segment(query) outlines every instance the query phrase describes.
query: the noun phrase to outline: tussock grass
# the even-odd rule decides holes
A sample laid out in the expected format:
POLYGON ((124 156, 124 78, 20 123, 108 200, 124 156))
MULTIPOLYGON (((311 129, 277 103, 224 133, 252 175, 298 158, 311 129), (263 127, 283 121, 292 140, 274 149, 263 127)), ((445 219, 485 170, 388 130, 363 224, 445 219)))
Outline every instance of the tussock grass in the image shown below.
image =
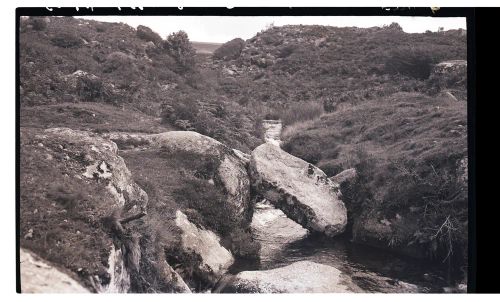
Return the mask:
POLYGON ((282 141, 286 141, 297 135, 302 132, 315 127, 316 123, 318 122, 319 118, 315 118, 310 120, 300 121, 290 125, 287 125, 282 131, 281 136, 282 141))
POLYGON ((301 102, 299 103, 295 103, 290 105, 284 110, 279 114, 284 126, 286 126, 305 121, 312 120, 321 116, 324 112, 323 105, 317 102, 301 102))

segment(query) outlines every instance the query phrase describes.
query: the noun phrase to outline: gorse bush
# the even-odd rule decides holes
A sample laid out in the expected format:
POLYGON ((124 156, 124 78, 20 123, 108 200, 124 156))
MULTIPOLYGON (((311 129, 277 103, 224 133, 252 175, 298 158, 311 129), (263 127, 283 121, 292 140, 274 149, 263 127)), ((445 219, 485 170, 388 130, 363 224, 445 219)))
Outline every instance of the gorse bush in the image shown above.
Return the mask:
POLYGON ((162 39, 160 35, 156 33, 148 27, 141 25, 140 24, 137 28, 137 36, 141 39, 147 42, 152 41, 150 42, 154 42, 157 46, 162 40, 162 39))
POLYGON ((385 64, 385 69, 387 73, 392 74, 400 74, 412 77, 419 79, 425 79, 429 78, 432 70, 433 62, 432 58, 426 53, 422 51, 411 49, 405 49, 401 50, 395 50, 391 52, 385 64))

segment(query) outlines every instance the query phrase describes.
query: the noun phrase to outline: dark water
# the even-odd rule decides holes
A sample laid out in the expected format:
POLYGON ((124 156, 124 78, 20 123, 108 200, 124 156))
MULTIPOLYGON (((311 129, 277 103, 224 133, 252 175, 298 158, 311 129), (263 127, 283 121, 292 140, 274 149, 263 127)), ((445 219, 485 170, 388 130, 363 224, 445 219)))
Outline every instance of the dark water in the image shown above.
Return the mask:
POLYGON ((239 260, 233 267, 231 271, 235 273, 245 270, 266 270, 285 266, 298 261, 306 260, 335 267, 350 276, 359 287, 368 292, 443 292, 445 287, 449 287, 451 283, 445 279, 446 269, 438 264, 400 256, 386 251, 349 242, 346 238, 329 239, 321 236, 308 236, 307 238, 288 244, 275 255, 251 262, 239 260))

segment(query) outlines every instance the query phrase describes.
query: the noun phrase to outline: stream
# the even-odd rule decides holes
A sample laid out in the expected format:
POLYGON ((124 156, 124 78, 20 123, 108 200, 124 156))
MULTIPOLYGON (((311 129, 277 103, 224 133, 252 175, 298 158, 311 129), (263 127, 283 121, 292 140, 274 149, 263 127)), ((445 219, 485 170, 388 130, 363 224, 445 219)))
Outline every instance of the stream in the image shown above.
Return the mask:
MULTIPOLYGON (((239 261, 230 269, 233 274, 246 270, 266 270, 286 266, 298 261, 306 260, 335 267, 351 277, 354 282, 362 289, 368 292, 442 292, 450 285, 446 280, 446 270, 438 265, 425 261, 405 257, 386 251, 353 243, 349 239, 347 235, 337 237, 333 239, 317 235, 311 235, 299 225, 285 216, 281 210, 275 208, 264 199, 256 204, 251 226, 253 233, 253 238, 261 244, 260 262, 239 261)), ((280 145, 281 121, 265 120, 263 126, 266 130, 265 141, 280 145)))

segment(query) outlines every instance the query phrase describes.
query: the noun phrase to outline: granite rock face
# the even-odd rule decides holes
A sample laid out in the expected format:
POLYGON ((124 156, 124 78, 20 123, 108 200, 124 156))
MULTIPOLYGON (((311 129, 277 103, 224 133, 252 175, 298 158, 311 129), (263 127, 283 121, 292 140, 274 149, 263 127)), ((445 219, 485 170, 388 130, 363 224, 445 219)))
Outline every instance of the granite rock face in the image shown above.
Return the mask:
POLYGON ((266 143, 253 150, 250 165, 250 174, 253 188, 259 194, 285 213, 288 217, 309 230, 322 233, 332 237, 343 232, 347 222, 346 207, 339 197, 339 185, 329 180, 324 172, 303 160, 291 155, 272 143, 266 143))

